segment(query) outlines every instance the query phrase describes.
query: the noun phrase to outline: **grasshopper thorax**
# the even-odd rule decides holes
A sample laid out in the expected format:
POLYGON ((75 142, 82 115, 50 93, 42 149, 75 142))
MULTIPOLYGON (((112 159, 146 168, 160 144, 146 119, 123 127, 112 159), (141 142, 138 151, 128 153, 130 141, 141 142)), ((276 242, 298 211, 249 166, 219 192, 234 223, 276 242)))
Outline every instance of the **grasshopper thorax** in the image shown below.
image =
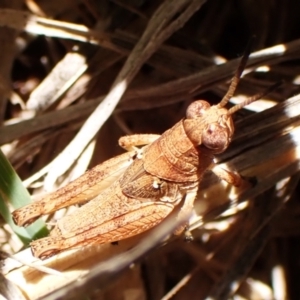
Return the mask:
POLYGON ((234 132, 234 127, 231 114, 229 114, 227 109, 216 105, 212 106, 207 102, 203 100, 198 100, 189 105, 184 123, 184 127, 187 135, 194 145, 204 147, 211 151, 213 153, 220 153, 226 150, 230 142, 234 132))

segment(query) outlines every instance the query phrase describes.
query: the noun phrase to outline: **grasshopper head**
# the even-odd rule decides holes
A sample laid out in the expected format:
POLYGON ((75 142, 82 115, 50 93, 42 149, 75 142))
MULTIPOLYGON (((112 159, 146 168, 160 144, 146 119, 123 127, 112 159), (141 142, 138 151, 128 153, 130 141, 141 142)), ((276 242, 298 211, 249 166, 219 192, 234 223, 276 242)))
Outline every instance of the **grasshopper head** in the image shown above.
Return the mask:
POLYGON ((212 154, 221 153, 226 150, 232 138, 234 131, 234 126, 232 116, 234 113, 247 105, 261 98, 268 93, 278 87, 282 83, 277 82, 264 91, 246 99, 245 101, 232 107, 233 108, 227 109, 224 107, 228 102, 233 92, 230 88, 227 93, 219 104, 211 106, 207 101, 202 100, 198 100, 189 105, 184 123, 184 127, 187 135, 195 146, 202 146, 209 150, 212 154))
POLYGON ((224 151, 228 146, 231 141, 234 131, 234 127, 231 115, 227 109, 218 105, 211 106, 209 103, 203 100, 199 100, 194 102, 188 107, 187 112, 187 117, 184 121, 184 126, 187 134, 190 139, 195 145, 199 146, 203 146, 210 150, 213 153, 220 153, 224 151))
POLYGON ((242 58, 229 87, 227 92, 219 104, 212 106, 207 102, 203 100, 199 100, 194 102, 188 107, 186 119, 182 122, 187 135, 194 145, 197 146, 203 147, 213 154, 225 151, 231 141, 234 131, 234 125, 232 120, 232 116, 236 111, 253 102, 261 98, 268 93, 276 88, 281 83, 277 83, 271 86, 263 92, 250 97, 240 104, 236 105, 229 109, 226 109, 225 107, 233 95, 238 84, 243 71, 246 65, 247 59, 250 53, 250 46, 248 46, 245 53, 242 58))
POLYGON ((235 112, 247 105, 261 98, 268 93, 278 87, 281 83, 276 83, 264 91, 246 99, 244 102, 227 109, 225 107, 232 97, 236 89, 250 53, 251 44, 249 44, 242 58, 229 87, 227 92, 219 104, 212 106, 206 101, 200 100, 193 102, 188 108, 186 118, 183 122, 184 128, 187 135, 194 145, 197 146, 203 147, 213 154, 225 151, 231 141, 234 131, 234 126, 232 116, 235 112))

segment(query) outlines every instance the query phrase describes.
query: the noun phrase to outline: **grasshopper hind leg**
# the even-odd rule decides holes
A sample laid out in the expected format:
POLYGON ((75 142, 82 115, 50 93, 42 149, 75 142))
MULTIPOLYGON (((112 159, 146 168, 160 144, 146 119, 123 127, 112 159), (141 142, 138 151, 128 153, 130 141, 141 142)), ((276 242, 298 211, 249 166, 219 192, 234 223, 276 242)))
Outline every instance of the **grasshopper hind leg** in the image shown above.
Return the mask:
POLYGON ((32 254, 36 257, 38 257, 43 260, 44 259, 48 258, 62 251, 63 249, 63 240, 56 239, 52 237, 46 237, 30 243, 32 254))
POLYGON ((50 257, 64 250, 82 247, 87 245, 108 243, 125 239, 134 236, 152 228, 157 225, 171 213, 174 207, 164 203, 150 203, 144 207, 135 209, 123 215, 121 215, 98 226, 87 228, 87 230, 76 234, 69 231, 64 233, 62 229, 62 223, 58 223, 51 232, 50 236, 34 241, 30 244, 34 256, 43 259, 50 257))
POLYGON ((25 226, 25 227, 29 225, 39 218, 40 217, 42 213, 40 209, 42 207, 38 204, 36 203, 32 203, 27 205, 26 206, 16 210, 12 213, 12 216, 15 223, 16 224, 19 226, 25 226))

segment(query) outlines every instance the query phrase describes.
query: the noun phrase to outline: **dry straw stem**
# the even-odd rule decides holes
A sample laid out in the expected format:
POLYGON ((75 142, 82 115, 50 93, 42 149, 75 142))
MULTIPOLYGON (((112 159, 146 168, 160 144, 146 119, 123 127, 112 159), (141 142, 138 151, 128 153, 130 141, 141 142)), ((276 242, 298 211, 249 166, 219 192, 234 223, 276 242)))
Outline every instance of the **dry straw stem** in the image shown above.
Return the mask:
MULTIPOLYGON (((180 101, 187 95, 191 98, 193 94, 189 92, 197 86, 197 93, 204 91, 214 85, 227 79, 231 78, 239 62, 239 58, 221 65, 207 68, 190 76, 185 77, 178 80, 171 81, 165 84, 161 84, 156 87, 140 90, 134 90, 125 95, 123 100, 120 104, 118 109, 122 111, 124 110, 147 109, 169 104, 180 101), (159 96, 162 101, 151 101, 159 96), (201 86, 198 85, 201 81, 201 86)), ((20 138, 31 133, 52 127, 63 125, 67 123, 76 121, 80 118, 84 118, 92 112, 100 102, 103 103, 105 96, 96 99, 74 105, 60 110, 47 113, 34 118, 0 128, 0 144, 4 144, 20 138)), ((253 53, 250 58, 247 65, 253 68, 258 67, 264 64, 270 64, 291 59, 290 56, 300 50, 300 39, 289 43, 275 46, 253 53)))
MULTIPOLYGON (((233 254, 226 270, 221 277, 215 284, 208 297, 215 299, 227 299, 234 294, 252 267, 258 256, 264 248, 270 237, 271 231, 271 226, 274 220, 275 215, 282 209, 286 201, 290 198, 291 194, 294 190, 299 179, 299 174, 295 174, 288 181, 282 181, 282 186, 275 190, 263 193, 252 202, 250 209, 243 220, 244 224, 242 233, 239 234, 239 242, 232 249, 233 254), (235 285, 231 285, 234 281, 235 285)), ((280 299, 287 299, 286 291, 282 290, 280 299)))
MULTIPOLYGON (((197 86, 197 93, 202 92, 219 82, 223 82, 231 77, 239 62, 239 59, 235 59, 219 66, 209 67, 192 75, 147 89, 131 91, 125 95, 123 100, 117 108, 122 111, 124 110, 147 109, 182 101, 183 96, 191 98, 194 94, 189 92, 197 86), (152 101, 160 96, 161 101, 152 101)), ((4 144, 20 138, 31 133, 52 127, 63 125, 67 123, 76 121, 80 118, 84 119, 88 115, 94 110, 100 102, 103 103, 105 95, 96 99, 74 105, 58 111, 50 112, 22 122, 1 127, 0 130, 0 144, 4 144)), ((280 61, 291 60, 295 53, 299 52, 300 46, 300 39, 292 42, 275 46, 253 53, 250 57, 247 66, 255 68, 265 64, 274 64, 280 61)), ((52 90, 55 85, 55 80, 51 79, 52 85, 52 90)), ((35 93, 34 94, 31 99, 36 98, 35 93)), ((60 89, 59 94, 64 93, 60 89)), ((39 94, 40 98, 43 95, 39 94)), ((38 90, 44 90, 39 88, 38 90)))
POLYGON ((74 40, 98 44, 114 49, 113 45, 109 41, 109 40, 106 36, 92 30, 83 25, 81 25, 39 17, 24 11, 20 11, 9 9, 2 9, 0 12, 0 26, 6 26, 21 31, 25 30, 26 31, 33 34, 44 35, 48 36, 74 40))

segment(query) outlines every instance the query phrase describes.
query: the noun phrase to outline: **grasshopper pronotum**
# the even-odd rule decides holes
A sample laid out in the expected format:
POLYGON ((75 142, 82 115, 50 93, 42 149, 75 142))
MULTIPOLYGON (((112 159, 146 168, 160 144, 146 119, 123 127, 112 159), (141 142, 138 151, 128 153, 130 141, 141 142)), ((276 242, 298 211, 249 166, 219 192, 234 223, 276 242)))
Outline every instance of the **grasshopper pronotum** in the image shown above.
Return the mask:
MULTIPOLYGON (((247 99, 244 103, 235 106, 228 110, 224 108, 234 93, 247 60, 249 52, 243 57, 227 92, 219 104, 212 106, 204 100, 195 101, 188 107, 186 117, 161 135, 135 135, 122 137, 118 143, 129 152, 113 158, 93 168, 71 183, 43 199, 13 211, 13 217, 16 224, 20 226, 27 226, 42 215, 48 214, 64 207, 89 201, 71 214, 64 217, 58 221, 49 236, 32 242, 31 246, 34 256, 44 259, 64 250, 94 243, 106 243, 120 240, 136 235, 149 229, 158 224, 172 212, 175 206, 182 202, 182 206, 178 214, 178 218, 187 218, 192 211, 199 183, 205 171, 210 169, 223 179, 236 186, 243 184, 244 180, 237 174, 219 168, 213 163, 214 155, 225 151, 229 144, 234 132, 232 114, 246 105, 262 97, 265 93, 247 99)), ((176 233, 182 232, 182 227, 176 233)))

